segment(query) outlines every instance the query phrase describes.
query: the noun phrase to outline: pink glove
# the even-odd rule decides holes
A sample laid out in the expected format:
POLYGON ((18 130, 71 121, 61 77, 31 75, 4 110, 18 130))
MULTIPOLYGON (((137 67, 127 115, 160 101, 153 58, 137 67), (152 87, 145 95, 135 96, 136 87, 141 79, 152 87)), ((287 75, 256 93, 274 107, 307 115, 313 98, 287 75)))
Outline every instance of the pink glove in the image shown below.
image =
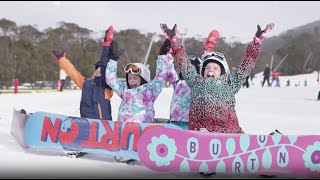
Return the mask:
POLYGON ((106 31, 104 41, 102 45, 103 46, 110 46, 111 43, 113 39, 113 26, 110 26, 106 31))
POLYGON ((215 30, 213 30, 208 36, 204 45, 203 49, 206 51, 212 52, 215 46, 219 41, 219 31, 215 30))

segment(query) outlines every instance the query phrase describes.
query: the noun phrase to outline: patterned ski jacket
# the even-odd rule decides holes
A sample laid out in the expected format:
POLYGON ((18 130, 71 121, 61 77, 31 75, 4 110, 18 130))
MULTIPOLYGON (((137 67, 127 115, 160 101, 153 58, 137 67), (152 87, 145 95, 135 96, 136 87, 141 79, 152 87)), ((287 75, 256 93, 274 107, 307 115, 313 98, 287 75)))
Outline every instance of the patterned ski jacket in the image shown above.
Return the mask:
POLYGON ((170 77, 174 77, 172 78, 168 78, 170 83, 173 87, 173 94, 170 107, 170 121, 178 121, 189 122, 189 109, 191 98, 191 91, 187 84, 185 80, 179 78, 176 72, 170 77))
POLYGON ((165 80, 170 72, 174 72, 173 58, 171 54, 166 55, 159 55, 157 61, 157 66, 155 78, 150 82, 142 85, 133 89, 128 89, 127 83, 120 80, 116 77, 117 65, 117 61, 110 59, 107 66, 106 71, 106 80, 107 84, 111 87, 122 100, 118 112, 118 121, 123 122, 127 121, 128 122, 150 123, 154 122, 155 111, 154 110, 154 102, 158 96, 161 92, 165 84, 165 80))
MULTIPOLYGON (((191 90, 184 79, 180 78, 178 74, 175 71, 173 75, 168 76, 168 80, 172 86, 174 91, 173 94, 171 102, 170 111, 170 120, 173 121, 178 121, 189 122, 189 110, 191 99, 191 90)), ((202 65, 202 59, 198 58, 200 61, 202 65)), ((200 66, 200 71, 201 69, 201 64, 200 66)))
POLYGON ((245 58, 236 70, 231 72, 230 74, 225 74, 216 79, 210 78, 207 79, 202 76, 197 74, 194 67, 187 58, 188 57, 182 45, 178 43, 173 43, 173 52, 175 58, 181 66, 182 74, 191 90, 191 100, 189 118, 189 130, 199 130, 199 128, 206 128, 209 132, 226 133, 238 133, 242 132, 238 120, 235 109, 235 94, 239 91, 247 76, 249 76, 254 67, 260 51, 260 44, 252 44, 247 47, 245 58))

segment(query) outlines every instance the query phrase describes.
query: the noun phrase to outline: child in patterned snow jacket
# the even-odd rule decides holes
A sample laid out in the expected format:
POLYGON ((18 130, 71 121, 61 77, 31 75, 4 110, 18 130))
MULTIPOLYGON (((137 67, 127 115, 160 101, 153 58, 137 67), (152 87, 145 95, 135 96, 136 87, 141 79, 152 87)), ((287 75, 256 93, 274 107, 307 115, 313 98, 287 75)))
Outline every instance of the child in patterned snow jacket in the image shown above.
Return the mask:
MULTIPOLYGON (((215 52, 206 52, 203 57, 204 62, 202 68, 201 75, 197 75, 195 68, 191 64, 186 53, 185 52, 183 47, 179 42, 177 38, 172 38, 172 48, 175 59, 181 66, 181 72, 191 90, 191 100, 189 116, 189 130, 197 130, 204 128, 211 132, 224 133, 242 133, 235 110, 235 95, 240 89, 245 80, 245 77, 249 75, 254 68, 260 51, 260 47, 266 33, 273 28, 273 24, 270 24, 262 31, 259 25, 254 39, 253 44, 248 45, 245 58, 238 68, 234 71, 230 73, 229 67, 223 54, 215 52)), ((172 30, 166 29, 168 35, 173 34, 172 30)))
MULTIPOLYGON (((170 123, 177 125, 184 129, 188 129, 189 117, 189 110, 191 98, 191 91, 187 84, 182 75, 181 71, 180 69, 179 76, 176 72, 172 76, 168 76, 168 80, 172 86, 174 91, 171 102, 170 111, 170 123)), ((217 30, 213 30, 209 35, 203 48, 205 54, 208 51, 212 51, 214 47, 218 42, 219 37, 219 33, 217 30)), ((188 59, 193 66, 195 67, 197 74, 200 74, 200 70, 202 62, 202 60, 192 53, 188 53, 188 59)), ((166 24, 160 25, 165 35, 168 28, 166 24)), ((176 24, 172 30, 173 37, 175 33, 176 24)), ((169 39, 171 37, 166 37, 169 39)))
POLYGON ((122 101, 119 107, 118 116, 118 121, 123 122, 153 123, 155 114, 154 108, 153 104, 160 93, 165 84, 165 80, 168 75, 174 71, 173 59, 172 55, 167 53, 171 47, 171 42, 168 40, 166 40, 161 47, 159 55, 157 61, 157 66, 155 78, 151 81, 150 78, 150 72, 148 68, 144 64, 138 63, 130 63, 125 66, 124 70, 126 73, 126 82, 121 81, 116 77, 117 67, 117 59, 113 58, 112 54, 121 54, 116 42, 112 42, 112 44, 109 52, 107 51, 105 52, 110 54, 110 60, 107 65, 106 72, 106 82, 122 100, 122 101))

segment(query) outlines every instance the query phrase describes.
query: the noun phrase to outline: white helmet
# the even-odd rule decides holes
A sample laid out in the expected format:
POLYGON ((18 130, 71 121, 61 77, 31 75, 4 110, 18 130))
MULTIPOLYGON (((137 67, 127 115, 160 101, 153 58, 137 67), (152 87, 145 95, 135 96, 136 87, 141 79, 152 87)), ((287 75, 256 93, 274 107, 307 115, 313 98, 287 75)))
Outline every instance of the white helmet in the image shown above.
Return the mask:
POLYGON ((145 65, 140 63, 130 63, 125 66, 124 71, 127 73, 138 74, 148 83, 150 82, 150 72, 149 68, 145 65), (132 65, 138 68, 138 71, 136 71, 132 68, 129 66, 132 65))
POLYGON ((220 65, 221 71, 221 75, 225 74, 229 74, 230 72, 230 70, 225 57, 222 53, 216 52, 206 52, 202 55, 202 59, 204 60, 202 67, 202 69, 201 73, 203 77, 204 75, 205 68, 208 63, 213 62, 218 63, 216 64, 220 65))

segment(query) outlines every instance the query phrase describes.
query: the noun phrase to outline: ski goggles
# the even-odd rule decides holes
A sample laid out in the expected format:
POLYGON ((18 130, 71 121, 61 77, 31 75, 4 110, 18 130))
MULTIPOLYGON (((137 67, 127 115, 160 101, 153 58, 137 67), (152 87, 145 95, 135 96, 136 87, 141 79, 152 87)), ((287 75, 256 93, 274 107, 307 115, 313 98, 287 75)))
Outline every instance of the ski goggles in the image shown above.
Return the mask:
POLYGON ((125 72, 127 73, 131 72, 129 73, 136 74, 140 74, 141 72, 141 68, 136 66, 137 65, 131 64, 127 64, 124 69, 125 72))
POLYGON ((204 60, 206 60, 210 58, 211 57, 215 57, 222 61, 225 61, 225 57, 222 53, 218 52, 210 52, 206 54, 204 58, 204 60))

